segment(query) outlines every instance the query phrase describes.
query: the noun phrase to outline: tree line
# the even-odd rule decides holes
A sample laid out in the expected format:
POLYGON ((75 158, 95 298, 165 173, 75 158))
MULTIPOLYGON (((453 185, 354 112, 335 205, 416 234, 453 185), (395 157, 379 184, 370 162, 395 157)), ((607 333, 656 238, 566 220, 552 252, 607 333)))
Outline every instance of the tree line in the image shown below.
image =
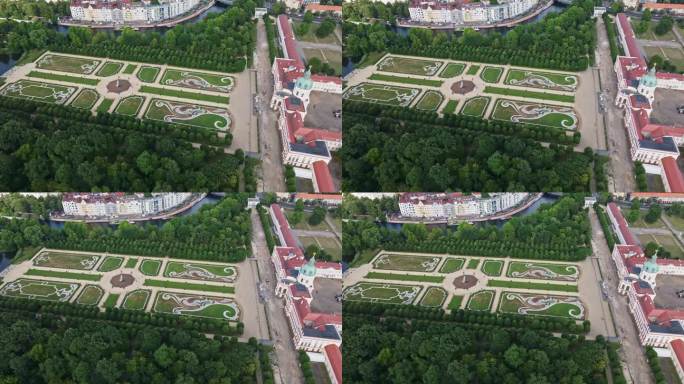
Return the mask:
POLYGON ((0 0, 0 17, 7 18, 24 20, 36 17, 42 18, 50 21, 55 22, 58 17, 64 16, 70 14, 69 5, 69 1, 59 1, 49 2, 41 0, 27 0, 20 2, 9 0, 0 0))
MULTIPOLYGON (((6 191, 101 191, 122 190, 143 192, 147 191, 206 190, 238 191, 243 170, 255 166, 253 161, 246 162, 243 151, 237 151, 235 155, 224 154, 223 148, 204 145, 197 148, 184 138, 208 137, 199 130, 187 130, 184 134, 180 127, 101 114, 94 118, 88 111, 77 111, 72 108, 54 106, 23 100, 0 97, 0 188, 6 191)), ((251 177, 245 189, 255 189, 254 172, 250 172, 251 177)))
POLYGON ((570 7, 561 13, 550 13, 537 23, 521 24, 510 30, 504 35, 498 32, 483 34, 467 27, 460 36, 419 28, 411 28, 407 36, 403 37, 391 30, 389 26, 383 23, 366 24, 345 23, 344 28, 345 39, 344 56, 354 61, 358 61, 367 53, 388 51, 392 53, 437 58, 523 66, 578 71, 586 69, 593 60, 596 37, 595 23, 592 18, 594 4, 593 0, 576 0, 570 7))
POLYGON ((340 151, 343 161, 343 191, 435 191, 454 190, 487 192, 494 191, 587 191, 590 183, 593 153, 576 153, 572 147, 553 143, 546 147, 530 138, 529 128, 501 122, 490 122, 458 116, 440 119, 432 114, 424 115, 412 110, 393 109, 386 106, 369 106, 357 107, 345 102, 345 117, 343 121, 345 144, 340 151), (382 115, 377 109, 387 109, 387 115, 382 115))

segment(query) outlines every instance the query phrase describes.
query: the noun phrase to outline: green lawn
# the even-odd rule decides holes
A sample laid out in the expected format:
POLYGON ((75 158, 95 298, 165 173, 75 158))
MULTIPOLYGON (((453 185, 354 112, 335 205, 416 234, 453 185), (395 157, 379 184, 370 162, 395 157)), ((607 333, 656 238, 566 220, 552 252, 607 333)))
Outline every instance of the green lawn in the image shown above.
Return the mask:
POLYGON ((432 76, 436 75, 443 62, 436 60, 418 59, 392 56, 388 56, 377 64, 377 69, 381 71, 427 76, 432 76))
POLYGON ((204 292, 213 292, 231 294, 235 292, 235 287, 231 286, 214 285, 200 284, 180 282, 159 280, 155 279, 145 279, 144 286, 170 288, 186 290, 192 290, 204 292))
POLYGON ((478 96, 466 100, 463 104, 460 113, 464 115, 478 117, 483 117, 484 114, 490 101, 489 97, 482 96, 478 96))
POLYGON ((157 294, 154 305, 154 312, 177 314, 196 317, 211 318, 221 320, 235 321, 239 320, 239 308, 234 299, 193 294, 186 294, 167 292, 162 291, 157 294))
POLYGON ((84 305, 97 305, 104 294, 102 288, 97 285, 89 285, 85 286, 76 300, 76 303, 84 305))
POLYGON ((465 262, 465 259, 459 258, 448 258, 445 262, 441 268, 439 272, 442 273, 451 273, 459 270, 462 269, 465 262))
POLYGON ((144 310, 149 299, 151 291, 139 289, 131 292, 127 294, 121 306, 122 308, 132 310, 144 310))
POLYGON ((154 94, 158 95, 175 97, 179 98, 203 101, 206 101, 218 103, 229 104, 230 97, 224 96, 219 96, 199 93, 182 91, 178 90, 166 89, 155 87, 142 85, 140 88, 140 92, 154 94))
POLYGON ((315 33, 320 23, 311 23, 306 33, 301 35, 300 30, 300 26, 302 23, 302 21, 292 21, 292 28, 298 41, 301 41, 314 43, 329 44, 340 45, 340 42, 337 38, 336 34, 333 32, 323 38, 319 38, 315 33))
POLYGON ((578 117, 574 109, 570 107, 506 99, 498 99, 494 108, 490 116, 491 119, 524 123, 563 129, 573 131, 577 129, 578 117))
POLYGON ((57 54, 47 53, 36 62, 36 68, 43 69, 80 74, 92 74, 101 62, 100 60, 60 55, 57 54))
POLYGON ((670 222, 675 229, 680 231, 684 231, 684 218, 681 218, 677 216, 672 216, 665 214, 664 214, 670 222))
POLYGON ((24 79, 5 85, 0 91, 0 95, 9 97, 25 99, 57 104, 65 104, 68 99, 76 92, 78 88, 74 86, 66 86, 24 79))
POLYGON ((385 52, 371 52, 365 54, 362 59, 355 67, 359 69, 364 68, 370 65, 375 65, 385 54, 385 52))
POLYGON ((85 270, 92 270, 100 259, 100 256, 96 255, 63 252, 43 251, 33 259, 34 266, 53 268, 85 270))
POLYGON ((107 272, 115 270, 119 268, 123 263, 123 259, 124 258, 120 257, 109 256, 102 262, 98 269, 98 271, 105 272, 107 272))
POLYGON ((439 106, 442 102, 444 98, 440 92, 429 90, 431 91, 426 91, 416 105, 416 108, 420 110, 432 111, 436 111, 439 106))
POLYGON ((232 90, 234 83, 234 79, 232 76, 200 72, 193 72, 185 70, 167 69, 160 81, 160 84, 193 89, 204 91, 211 91, 228 93, 232 90))
POLYGON ((51 80, 60 81, 78 84, 82 84, 91 86, 95 86, 99 84, 99 80, 81 77, 43 72, 35 71, 30 71, 26 76, 30 77, 51 80))
POLYGON ((487 311, 491 309, 492 304, 494 297, 495 291, 484 290, 483 291, 479 291, 472 294, 469 299, 466 306, 467 309, 477 311, 487 311))
POLYGON ((435 87, 440 87, 444 82, 440 80, 420 79, 415 78, 398 76, 375 73, 369 77, 369 80, 373 80, 391 82, 407 84, 416 85, 435 87))
POLYGON ((132 257, 128 259, 125 265, 125 268, 135 268, 136 264, 137 266, 138 259, 136 258, 132 258, 132 257))
POLYGON ((106 113, 109 109, 113 103, 115 101, 112 99, 103 99, 101 103, 98 106, 96 110, 98 112, 106 113))
POLYGON ((21 278, 14 281, 6 283, 0 290, 0 295, 12 297, 18 297, 30 299, 39 299, 41 300, 67 302, 73 296, 80 286, 78 283, 68 283, 44 280, 37 280, 21 278))
POLYGON ((98 281, 101 279, 102 275, 98 274, 90 274, 69 272, 61 271, 45 270, 33 269, 29 269, 24 275, 35 276, 52 277, 77 280, 98 281))
POLYGON ((158 276, 161 265, 161 261, 153 259, 143 259, 143 260, 139 268, 141 272, 145 275, 150 276, 158 276))
POLYGON ((84 88, 79 93, 73 100, 70 105, 75 108, 86 109, 91 109, 99 99, 99 94, 94 89, 90 89, 84 88))
POLYGON ((510 261, 506 275, 509 277, 561 281, 576 282, 579 277, 579 266, 568 264, 557 264, 536 262, 510 261))
POLYGON ((314 244, 326 251, 331 257, 333 261, 341 261, 342 251, 341 247, 335 239, 327 237, 321 237, 301 236, 297 236, 305 248, 310 245, 314 244))
POLYGON ((579 78, 575 75, 567 73, 558 73, 534 71, 519 69, 510 69, 507 74, 504 83, 510 85, 525 87, 545 89, 563 91, 574 92, 579 84, 579 78))
POLYGON ((495 287, 512 288, 525 289, 546 290, 551 291, 574 292, 578 292, 578 286, 576 285, 553 284, 549 283, 537 283, 521 281, 515 281, 497 280, 489 279, 486 286, 495 287))
POLYGON ((143 104, 145 99, 143 96, 134 95, 125 98, 121 100, 115 109, 114 112, 118 114, 130 116, 136 116, 143 104))
POLYGON ((164 273, 165 277, 184 279, 198 280, 216 282, 233 282, 237 277, 237 267, 230 265, 221 265, 209 264, 169 261, 166 266, 164 273))
POLYGON ((442 110, 443 115, 444 114, 454 114, 458 105, 458 100, 448 100, 445 106, 442 110))
POLYGON ((135 70, 137 67, 137 65, 133 64, 128 64, 124 70, 123 73, 126 74, 133 74, 135 70))
POLYGON ((112 76, 118 73, 122 69, 123 65, 123 63, 119 62, 106 62, 100 69, 97 73, 96 75, 101 77, 105 77, 112 76))
POLYGON ((465 64, 461 63, 448 63, 439 75, 439 77, 444 78, 452 78, 458 76, 462 74, 466 66, 465 64))
POLYGON ((103 305, 106 308, 114 308, 120 295, 121 294, 110 293, 112 294, 109 294, 103 305))
POLYGON ((499 67, 485 66, 480 75, 481 79, 488 83, 497 83, 501 77, 503 72, 503 68, 499 67))
POLYGON ((411 304, 416 298, 421 290, 420 286, 403 285, 391 283, 362 282, 346 288, 343 292, 343 299, 351 301, 364 301, 377 302, 391 304, 411 304))
POLYGON ((154 83, 160 71, 160 67, 141 66, 137 74, 137 78, 144 82, 149 83, 154 83))
POLYGON ((397 270, 420 272, 429 272, 434 271, 441 260, 441 257, 437 256, 430 256, 407 254, 383 254, 377 258, 373 264, 376 269, 397 270))
POLYGON ((463 300, 463 296, 460 296, 454 295, 450 301, 447 307, 450 310, 459 310, 463 300))
POLYGON ((419 95, 420 89, 380 84, 368 83, 362 83, 350 88, 344 93, 343 97, 348 100, 369 102, 388 105, 394 105, 406 107, 410 105, 413 100, 419 95))
POLYGON ((574 103, 575 99, 575 95, 564 95, 541 92, 530 91, 508 88, 495 87, 491 86, 485 86, 484 93, 496 94, 500 95, 520 97, 544 100, 547 101, 553 101, 570 103, 574 103))
POLYGON ((474 75, 479 71, 480 67, 480 65, 471 64, 468 68, 466 74, 469 75, 474 75))
POLYGON ((232 120, 229 111, 224 108, 196 104, 187 102, 174 101, 156 98, 151 100, 144 115, 144 118, 154 120, 211 129, 221 131, 226 131, 230 129, 232 120))
POLYGON ((474 258, 470 259, 469 258, 466 268, 469 269, 477 269, 478 265, 479 267, 480 259, 474 258))
POLYGON ((393 273, 370 272, 364 277, 371 279, 396 280, 406 281, 423 282, 438 283, 442 283, 444 279, 444 276, 424 275, 395 274, 393 273))
POLYGON ((644 246, 650 242, 654 242, 661 246, 670 252, 672 258, 679 259, 684 259, 684 251, 679 247, 675 238, 671 235, 649 234, 640 234, 636 236, 639 237, 638 238, 644 246))
POLYGON ((523 314, 528 315, 541 316, 562 317, 574 320, 580 320, 584 319, 583 305, 579 300, 572 297, 564 296, 557 296, 530 294, 515 292, 502 292, 500 301, 497 310, 503 313, 523 314), (549 301, 549 304, 537 305, 531 305, 530 301, 533 297, 535 301, 542 302, 549 301))
POLYGON ((421 300, 419 304, 426 307, 441 307, 444 302, 448 296, 446 291, 439 287, 429 287, 421 300))
POLYGON ((482 265, 481 269, 485 275, 490 276, 500 276, 502 272, 504 262, 500 260, 485 260, 482 265))

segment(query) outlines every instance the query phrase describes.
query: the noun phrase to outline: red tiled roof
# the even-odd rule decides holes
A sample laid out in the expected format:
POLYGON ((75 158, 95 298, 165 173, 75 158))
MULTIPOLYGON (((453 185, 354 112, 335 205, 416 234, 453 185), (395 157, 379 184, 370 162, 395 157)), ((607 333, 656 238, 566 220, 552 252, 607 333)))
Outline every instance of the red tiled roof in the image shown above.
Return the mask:
POLYGON ((289 224, 281 209, 281 207, 277 204, 272 204, 271 208, 278 222, 279 227, 285 241, 285 245, 289 247, 297 248, 298 246, 294 236, 291 231, 289 224))
POLYGON ((637 80, 647 72, 647 68, 646 63, 640 56, 634 57, 625 57, 623 56, 618 58, 623 75, 626 80, 637 80))
POLYGON ((656 74, 656 78, 661 79, 667 80, 674 79, 681 81, 684 81, 684 74, 665 72, 657 72, 656 74))
POLYGON ((620 13, 617 15, 618 23, 623 32, 627 46, 627 50, 626 55, 634 57, 641 57, 641 55, 635 36, 628 18, 625 13, 620 13))
POLYGON ((303 128, 303 121, 300 113, 296 111, 286 112, 286 128, 288 132, 289 140, 290 143, 295 143, 296 139, 295 132, 302 128, 303 128))
POLYGON ((656 308, 650 296, 646 295, 638 297, 638 299, 639 303, 645 316, 651 321, 653 320, 649 317, 656 308))
POLYGON ((293 97, 287 97, 285 100, 285 108, 289 111, 293 111, 304 112, 305 108, 304 104, 300 99, 297 103, 293 97))
POLYGON ((295 199, 299 199, 310 200, 317 199, 336 200, 340 200, 340 202, 343 198, 343 194, 327 194, 305 193, 298 193, 295 195, 295 199))
POLYGON ((608 204, 608 208, 617 222, 618 226, 623 238, 625 239, 625 243, 629 245, 636 245, 637 243, 628 227, 627 223, 622 214, 619 208, 615 203, 612 202, 608 204))
POLYGON ((312 81, 317 82, 330 82, 338 84, 342 84, 342 81, 340 77, 330 76, 321 75, 313 74, 311 77, 312 81))
POLYGON ((289 287, 291 293, 293 297, 300 298, 311 298, 311 296, 308 290, 303 290, 297 289, 297 285, 292 283, 289 287))
MULTIPOLYGON (((330 344, 326 346, 325 345, 324 349, 326 357, 330 364, 334 374, 337 383, 342 384, 342 357, 341 352, 338 346, 334 344, 330 344)), ((684 343, 682 347, 684 349, 684 343)))
POLYGON ((301 140, 306 143, 319 140, 341 142, 342 138, 342 133, 338 131, 331 131, 322 129, 314 128, 309 128, 301 127, 294 132, 295 137, 301 140))
POLYGON ((325 11, 337 12, 341 13, 342 11, 342 6, 328 5, 312 4, 308 4, 306 5, 306 9, 307 11, 316 12, 327 12, 325 11))
POLYGON ((684 342, 680 339, 676 339, 671 342, 671 347, 674 352, 675 356, 680 367, 684 367, 684 342))
POLYGON ((684 4, 666 3, 647 3, 643 5, 643 8, 660 10, 665 9, 671 9, 684 10, 684 4))
POLYGON ((297 43, 295 39, 287 16, 282 14, 278 16, 277 22, 282 32, 282 37, 284 41, 285 45, 285 54, 288 59, 291 59, 297 62, 297 64, 303 66, 303 62, 297 51, 297 43))
POLYGON ((331 174, 327 164, 322 160, 314 162, 312 168, 313 168, 314 180, 316 184, 318 192, 325 193, 329 193, 338 192, 338 191, 333 182, 331 174))
POLYGON ((663 168, 665 172, 665 178, 667 179, 667 183, 671 192, 684 192, 684 177, 678 166, 675 158, 671 156, 667 156, 661 160, 663 168))
POLYGON ((640 285, 639 281, 634 281, 632 284, 632 286, 636 293, 641 295, 646 294, 652 294, 654 293, 652 289, 643 287, 640 285))
POLYGON ((341 270, 341 263, 334 262, 316 261, 315 265, 317 269, 332 269, 341 270))
POLYGON ((642 133, 648 133, 648 136, 652 138, 657 139, 668 136, 675 137, 680 137, 684 136, 684 127, 670 126, 667 125, 655 124, 650 123, 641 129, 642 133))
POLYGON ((625 245, 619 244, 615 246, 618 247, 618 251, 622 257, 626 260, 639 259, 643 258, 644 254, 642 248, 638 245, 625 245))

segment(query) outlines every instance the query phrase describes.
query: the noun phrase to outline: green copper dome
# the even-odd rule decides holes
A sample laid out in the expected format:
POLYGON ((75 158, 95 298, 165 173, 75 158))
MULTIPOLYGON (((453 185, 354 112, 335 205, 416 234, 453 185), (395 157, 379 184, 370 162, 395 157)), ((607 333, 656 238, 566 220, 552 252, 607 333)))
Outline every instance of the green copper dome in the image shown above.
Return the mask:
POLYGON ((300 274, 301 274, 308 277, 315 277, 316 273, 315 258, 311 257, 307 263, 302 266, 300 270, 300 274))
POLYGON ((640 78, 640 85, 648 87, 656 87, 657 83, 656 73, 655 64, 648 72, 647 74, 640 78))
POLYGON ((308 90, 312 89, 313 85, 313 82, 311 78, 311 74, 310 69, 307 69, 303 77, 298 78, 296 81, 295 85, 296 87, 301 89, 308 90))
POLYGON ((652 273, 658 273, 659 269, 659 267, 657 263, 657 254, 654 254, 651 259, 650 259, 644 263, 643 269, 645 272, 652 273))

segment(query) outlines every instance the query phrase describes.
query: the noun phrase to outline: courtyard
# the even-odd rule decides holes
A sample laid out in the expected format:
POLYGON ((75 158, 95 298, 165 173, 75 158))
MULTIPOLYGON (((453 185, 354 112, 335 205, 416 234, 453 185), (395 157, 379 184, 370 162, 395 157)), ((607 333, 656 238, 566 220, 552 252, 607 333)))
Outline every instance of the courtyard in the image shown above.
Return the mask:
POLYGON ((58 53, 48 51, 32 63, 15 67, 5 74, 5 85, 0 91, 2 96, 32 100, 90 110, 93 114, 105 112, 144 119, 157 121, 213 131, 220 137, 229 132, 234 137, 230 148, 257 151, 256 129, 252 114, 243 112, 252 110, 252 75, 247 71, 239 73, 225 73, 119 60, 111 61, 106 59, 58 53))

